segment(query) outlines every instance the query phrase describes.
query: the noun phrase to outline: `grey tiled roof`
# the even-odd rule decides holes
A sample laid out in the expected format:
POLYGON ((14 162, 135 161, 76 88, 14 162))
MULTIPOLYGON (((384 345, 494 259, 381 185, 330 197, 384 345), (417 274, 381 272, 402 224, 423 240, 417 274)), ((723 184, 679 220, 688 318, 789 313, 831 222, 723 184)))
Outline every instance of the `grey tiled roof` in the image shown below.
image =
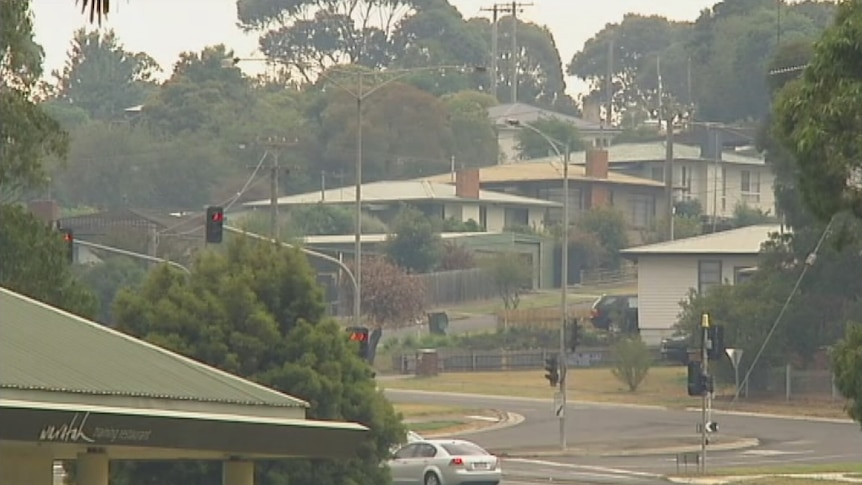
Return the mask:
POLYGON ((37 390, 79 394, 156 398, 189 401, 285 407, 306 407, 306 402, 216 369, 17 294, 5 288, 0 288, 0 389, 37 390))

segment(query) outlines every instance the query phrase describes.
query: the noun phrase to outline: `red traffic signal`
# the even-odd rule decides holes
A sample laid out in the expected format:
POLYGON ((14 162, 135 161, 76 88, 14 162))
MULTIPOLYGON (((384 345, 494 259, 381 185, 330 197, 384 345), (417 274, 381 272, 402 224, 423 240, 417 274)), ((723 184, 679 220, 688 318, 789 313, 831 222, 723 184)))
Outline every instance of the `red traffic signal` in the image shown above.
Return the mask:
POLYGON ((359 331, 355 331, 351 333, 350 338, 351 341, 364 342, 368 341, 368 333, 366 332, 359 331))
POLYGON ((72 229, 67 229, 61 228, 60 231, 62 234, 63 239, 66 246, 66 256, 69 263, 74 263, 74 235, 72 229))
POLYGON ((210 206, 206 208, 206 216, 205 239, 206 243, 221 243, 223 239, 224 209, 222 207, 214 206, 210 206))

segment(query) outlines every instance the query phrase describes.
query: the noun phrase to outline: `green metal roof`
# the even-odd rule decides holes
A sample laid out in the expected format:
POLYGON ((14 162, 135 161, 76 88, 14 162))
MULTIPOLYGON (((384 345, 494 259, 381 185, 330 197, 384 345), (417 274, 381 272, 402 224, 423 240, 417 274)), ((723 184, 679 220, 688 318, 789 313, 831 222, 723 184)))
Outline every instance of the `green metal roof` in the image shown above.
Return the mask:
POLYGON ((0 287, 0 389, 36 390, 93 395, 135 397, 232 404, 286 407, 308 407, 306 402, 235 376, 23 296, 0 287))

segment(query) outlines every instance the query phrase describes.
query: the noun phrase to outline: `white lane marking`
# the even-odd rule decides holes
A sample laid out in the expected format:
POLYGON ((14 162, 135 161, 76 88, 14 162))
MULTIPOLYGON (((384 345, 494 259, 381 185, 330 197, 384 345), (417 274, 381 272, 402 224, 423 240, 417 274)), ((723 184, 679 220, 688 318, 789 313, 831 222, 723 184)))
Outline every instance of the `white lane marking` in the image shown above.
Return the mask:
POLYGON ((499 420, 498 418, 494 417, 484 416, 471 415, 467 416, 464 416, 469 419, 485 421, 492 422, 498 422, 499 420))
POLYGON ((509 462, 555 467, 576 470, 583 470, 616 475, 624 475, 653 478, 659 478, 663 475, 643 472, 638 472, 630 470, 595 466, 568 464, 542 460, 515 458, 504 459, 504 463, 509 462))
POLYGON ((814 453, 814 450, 790 451, 775 450, 761 449, 756 449, 754 450, 748 450, 741 452, 742 455, 753 456, 775 456, 784 455, 803 454, 814 453))

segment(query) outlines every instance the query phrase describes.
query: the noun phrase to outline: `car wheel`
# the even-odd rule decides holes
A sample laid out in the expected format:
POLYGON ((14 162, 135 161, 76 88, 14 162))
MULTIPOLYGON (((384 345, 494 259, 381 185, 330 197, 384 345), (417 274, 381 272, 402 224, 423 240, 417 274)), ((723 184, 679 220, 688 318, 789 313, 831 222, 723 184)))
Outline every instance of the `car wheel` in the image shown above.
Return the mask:
POLYGON ((424 478, 424 485, 440 485, 440 481, 437 475, 433 472, 427 472, 424 478))

